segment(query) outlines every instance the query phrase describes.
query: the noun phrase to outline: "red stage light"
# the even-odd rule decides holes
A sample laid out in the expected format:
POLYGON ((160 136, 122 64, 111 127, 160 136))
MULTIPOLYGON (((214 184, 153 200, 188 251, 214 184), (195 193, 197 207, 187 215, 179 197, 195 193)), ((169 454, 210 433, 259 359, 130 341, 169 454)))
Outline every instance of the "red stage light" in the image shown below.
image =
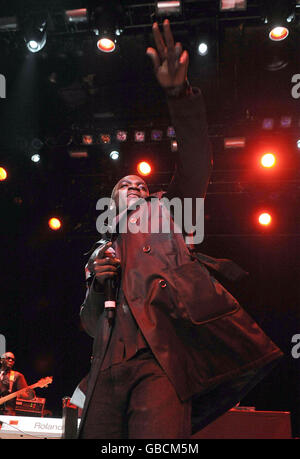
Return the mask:
POLYGON ((97 46, 100 51, 108 53, 114 51, 116 46, 114 42, 110 39, 106 38, 102 38, 97 41, 97 46))
POLYGON ((265 153, 261 158, 261 165, 266 168, 270 168, 274 166, 276 162, 276 158, 274 154, 270 153, 265 153))
POLYGON ((116 137, 119 142, 123 142, 127 141, 127 131, 117 131, 116 137))
POLYGON ((138 163, 137 169, 140 174, 144 176, 150 174, 152 169, 149 163, 145 161, 141 161, 143 162, 138 163))
POLYGON ((82 144, 87 145, 92 145, 93 143, 93 136, 91 135, 83 135, 82 138, 82 144))
POLYGON ((7 176, 7 171, 2 167, 0 167, 0 181, 2 181, 6 180, 7 176))
POLYGON ((272 218, 270 214, 266 212, 260 214, 258 220, 260 225, 267 226, 271 224, 272 218))
POLYGON ((100 134, 100 139, 101 143, 106 144, 110 144, 111 142, 111 136, 108 134, 100 134))
POLYGON ((135 143, 136 142, 144 142, 145 140, 145 132, 143 131, 135 131, 134 136, 135 143))
POLYGON ((54 218, 49 219, 48 224, 50 228, 50 229, 54 230, 58 230, 60 229, 62 225, 60 220, 58 218, 52 217, 54 218))
POLYGON ((269 38, 274 41, 280 41, 285 39, 289 34, 289 30, 285 27, 280 27, 280 26, 272 29, 269 34, 269 38))

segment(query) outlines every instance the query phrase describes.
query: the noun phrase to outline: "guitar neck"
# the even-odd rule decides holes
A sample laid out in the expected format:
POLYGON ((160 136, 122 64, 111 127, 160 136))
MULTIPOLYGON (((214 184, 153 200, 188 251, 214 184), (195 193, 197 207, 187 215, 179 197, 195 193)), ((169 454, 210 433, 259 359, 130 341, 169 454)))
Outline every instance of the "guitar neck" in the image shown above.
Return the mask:
POLYGON ((0 405, 1 405, 10 400, 16 397, 26 390, 29 389, 33 389, 38 386, 38 383, 36 383, 34 384, 26 387, 11 394, 8 394, 8 395, 1 398, 0 399, 0 405))

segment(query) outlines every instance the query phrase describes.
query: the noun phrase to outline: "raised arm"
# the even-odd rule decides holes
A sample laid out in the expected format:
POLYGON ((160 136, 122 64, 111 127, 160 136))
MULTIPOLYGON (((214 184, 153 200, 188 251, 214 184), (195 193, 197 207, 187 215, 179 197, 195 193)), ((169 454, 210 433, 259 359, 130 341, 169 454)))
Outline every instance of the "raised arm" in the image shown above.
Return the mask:
POLYGON ((208 134, 205 108, 201 91, 197 88, 191 88, 188 82, 187 76, 189 60, 188 52, 182 49, 182 44, 174 42, 169 21, 165 20, 163 24, 163 36, 160 31, 157 23, 153 23, 153 32, 156 48, 148 48, 147 53, 152 59, 154 71, 159 84, 165 90, 171 118, 176 134, 178 149, 176 156, 176 169, 167 193, 167 198, 179 197, 186 198, 204 197, 205 195, 212 167, 212 154, 208 134))

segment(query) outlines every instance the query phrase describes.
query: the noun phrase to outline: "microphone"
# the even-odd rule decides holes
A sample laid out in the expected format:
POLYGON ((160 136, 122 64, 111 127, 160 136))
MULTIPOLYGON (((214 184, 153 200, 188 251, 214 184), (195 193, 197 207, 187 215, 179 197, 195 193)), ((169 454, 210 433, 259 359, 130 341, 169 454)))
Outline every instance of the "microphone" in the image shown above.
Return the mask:
POLYGON ((105 309, 107 318, 110 326, 112 326, 113 323, 115 318, 116 302, 116 289, 115 280, 113 279, 107 279, 105 280, 104 291, 104 295, 105 299, 104 304, 105 309))

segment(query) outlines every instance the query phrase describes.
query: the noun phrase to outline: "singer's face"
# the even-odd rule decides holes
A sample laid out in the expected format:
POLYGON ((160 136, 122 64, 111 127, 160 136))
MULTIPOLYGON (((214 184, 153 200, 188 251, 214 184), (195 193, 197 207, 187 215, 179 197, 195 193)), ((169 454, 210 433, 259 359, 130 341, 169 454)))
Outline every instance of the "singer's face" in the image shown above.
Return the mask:
POLYGON ((141 177, 133 175, 128 176, 124 177, 118 182, 113 191, 113 198, 115 202, 118 212, 120 212, 139 199, 143 198, 144 199, 149 196, 149 192, 148 187, 145 181, 141 177))

